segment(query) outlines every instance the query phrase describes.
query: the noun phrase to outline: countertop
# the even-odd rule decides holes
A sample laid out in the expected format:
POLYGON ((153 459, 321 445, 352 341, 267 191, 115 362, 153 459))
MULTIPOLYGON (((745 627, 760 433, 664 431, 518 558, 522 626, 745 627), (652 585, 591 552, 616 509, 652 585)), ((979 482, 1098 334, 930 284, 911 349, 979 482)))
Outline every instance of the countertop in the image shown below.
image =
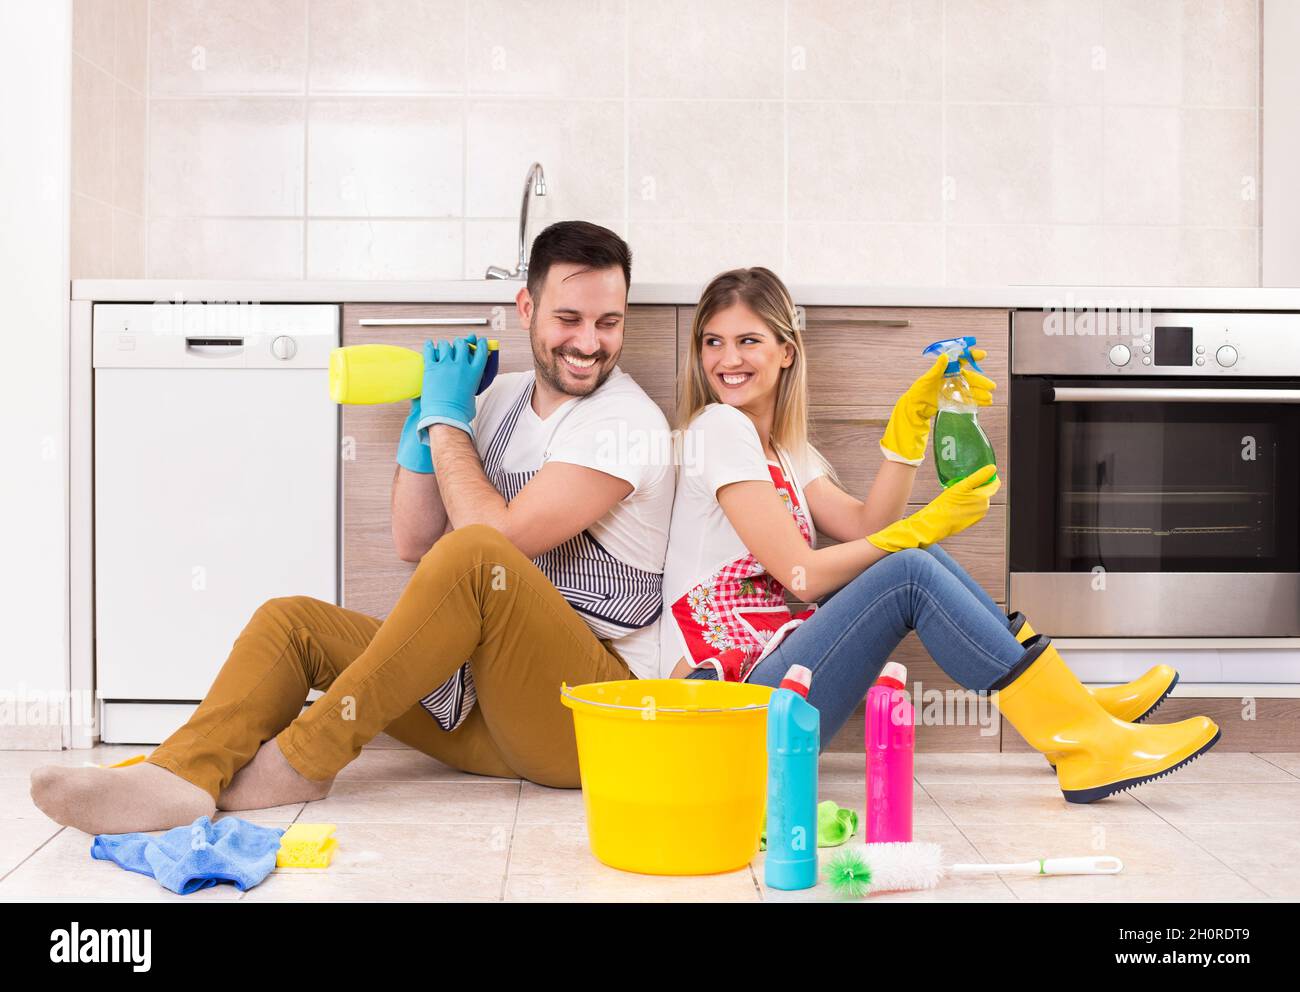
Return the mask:
MULTIPOLYGON (((1079 308, 1181 310, 1300 310, 1300 288, 1115 287, 1067 286, 949 287, 877 287, 842 285, 794 285, 790 290, 797 304, 808 306, 1031 308, 1079 308)), ((358 281, 296 280, 270 281, 132 279, 81 279, 71 281, 71 299, 108 302, 325 302, 510 303, 523 283, 497 280, 417 281, 358 281)), ((634 283, 629 294, 632 304, 692 305, 697 301, 703 284, 634 283)))

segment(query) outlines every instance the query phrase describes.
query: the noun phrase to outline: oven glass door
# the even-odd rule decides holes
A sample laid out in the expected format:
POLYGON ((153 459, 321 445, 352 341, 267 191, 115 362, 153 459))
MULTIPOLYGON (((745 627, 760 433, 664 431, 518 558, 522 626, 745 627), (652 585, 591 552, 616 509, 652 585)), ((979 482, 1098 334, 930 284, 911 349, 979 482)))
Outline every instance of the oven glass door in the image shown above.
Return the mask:
POLYGON ((1101 568, 1109 572, 1243 572, 1294 573, 1300 570, 1300 484, 1300 404, 1267 401, 1268 389, 1295 387, 1294 382, 1236 380, 1226 387, 1223 380, 1123 380, 1017 377, 1012 384, 1011 434, 1012 470, 1011 568, 1013 572, 1086 572, 1101 568), (1180 401, 1184 389, 1228 390, 1231 402, 1180 401))

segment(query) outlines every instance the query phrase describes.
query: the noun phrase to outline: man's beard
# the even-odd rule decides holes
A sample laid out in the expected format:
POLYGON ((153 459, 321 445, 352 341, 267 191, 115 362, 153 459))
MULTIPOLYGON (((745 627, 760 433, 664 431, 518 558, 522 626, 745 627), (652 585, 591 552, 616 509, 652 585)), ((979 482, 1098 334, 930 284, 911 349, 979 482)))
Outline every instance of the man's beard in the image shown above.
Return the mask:
MULTIPOLYGON (((530 334, 530 343, 532 348, 536 373, 548 386, 561 394, 580 397, 590 394, 600 387, 608 378, 617 364, 617 355, 605 366, 608 356, 603 350, 594 355, 596 364, 604 369, 597 375, 588 388, 586 383, 579 383, 577 389, 565 381, 563 370, 563 361, 558 352, 543 353, 534 337, 530 334)), ((578 356, 586 359, 593 356, 578 356)))

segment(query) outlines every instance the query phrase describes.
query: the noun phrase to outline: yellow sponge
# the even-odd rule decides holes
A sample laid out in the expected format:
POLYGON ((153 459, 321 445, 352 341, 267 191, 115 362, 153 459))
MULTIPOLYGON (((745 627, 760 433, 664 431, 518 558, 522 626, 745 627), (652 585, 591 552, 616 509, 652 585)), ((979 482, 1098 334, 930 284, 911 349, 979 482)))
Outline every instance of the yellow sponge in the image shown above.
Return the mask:
POLYGON ((276 862, 277 867, 324 868, 329 866, 337 849, 337 840, 332 836, 336 829, 335 824, 293 824, 282 836, 276 862))

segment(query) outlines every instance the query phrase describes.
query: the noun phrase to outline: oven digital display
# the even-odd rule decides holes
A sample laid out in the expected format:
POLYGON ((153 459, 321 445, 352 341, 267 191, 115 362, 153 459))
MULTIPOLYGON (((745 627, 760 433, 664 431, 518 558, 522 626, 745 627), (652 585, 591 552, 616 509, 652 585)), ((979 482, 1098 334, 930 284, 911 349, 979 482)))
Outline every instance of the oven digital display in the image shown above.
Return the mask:
POLYGON ((1158 366, 1191 366, 1193 362, 1193 327, 1156 326, 1154 330, 1155 352, 1154 364, 1158 366))

